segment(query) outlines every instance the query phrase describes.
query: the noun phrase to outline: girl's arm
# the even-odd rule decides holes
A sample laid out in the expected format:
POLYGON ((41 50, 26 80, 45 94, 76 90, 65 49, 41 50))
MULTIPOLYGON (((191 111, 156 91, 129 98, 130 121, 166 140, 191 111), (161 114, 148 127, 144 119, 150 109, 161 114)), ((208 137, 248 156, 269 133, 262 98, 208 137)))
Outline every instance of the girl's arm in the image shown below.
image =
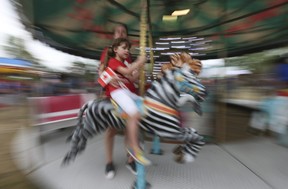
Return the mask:
POLYGON ((130 81, 134 83, 135 82, 139 79, 140 72, 137 70, 139 69, 135 70, 134 70, 132 74, 133 75, 126 76, 130 81))
POLYGON ((117 68, 117 72, 118 72, 123 75, 128 76, 129 80, 130 78, 132 79, 134 79, 130 77, 133 77, 134 74, 132 73, 134 72, 138 69, 142 67, 140 66, 143 66, 146 60, 146 57, 144 56, 139 56, 136 61, 131 64, 131 66, 127 67, 119 67, 117 68))

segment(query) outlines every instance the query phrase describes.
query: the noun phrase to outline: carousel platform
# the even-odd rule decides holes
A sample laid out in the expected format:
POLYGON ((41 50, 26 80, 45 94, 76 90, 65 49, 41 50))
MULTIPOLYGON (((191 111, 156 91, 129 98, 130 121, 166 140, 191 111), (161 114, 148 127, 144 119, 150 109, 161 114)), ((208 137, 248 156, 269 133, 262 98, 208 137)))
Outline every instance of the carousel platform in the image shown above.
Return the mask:
MULTIPOLYGON (((188 164, 178 164, 173 161, 172 150, 175 144, 161 144, 161 147, 164 151, 164 155, 155 155, 149 154, 151 143, 145 142, 145 151, 147 156, 153 161, 153 165, 146 168, 146 180, 151 184, 151 188, 158 189, 227 189, 231 188, 236 189, 283 189, 287 188, 288 182, 288 152, 287 148, 276 144, 274 140, 260 136, 238 141, 231 142, 220 145, 212 144, 208 144, 204 146, 195 162, 188 164)), ((89 141, 86 150, 76 158, 76 160, 66 167, 61 167, 61 162, 64 155, 67 151, 69 147, 65 140, 71 130, 67 129, 51 133, 42 138, 40 143, 35 135, 28 129, 20 129, 16 136, 12 148, 15 159, 18 166, 28 177, 32 181, 42 189, 77 189, 81 188, 86 189, 131 189, 136 177, 125 167, 126 155, 124 148, 123 136, 118 136, 115 138, 114 161, 116 168, 116 175, 114 179, 107 180, 104 175, 105 164, 104 145, 103 135, 94 138, 89 141)))

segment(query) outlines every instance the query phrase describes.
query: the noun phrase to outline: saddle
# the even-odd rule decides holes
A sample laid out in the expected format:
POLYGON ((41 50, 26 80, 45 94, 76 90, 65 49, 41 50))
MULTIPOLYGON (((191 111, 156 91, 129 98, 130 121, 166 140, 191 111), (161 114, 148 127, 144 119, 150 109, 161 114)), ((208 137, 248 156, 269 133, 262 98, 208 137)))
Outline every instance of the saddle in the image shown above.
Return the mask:
MULTIPOLYGON (((147 108, 150 108, 160 112, 178 117, 180 116, 180 113, 174 109, 167 106, 154 100, 150 99, 143 99, 142 97, 135 100, 135 102, 139 111, 141 115, 141 117, 143 117, 147 115, 147 108)), ((127 119, 128 118, 128 114, 112 99, 110 99, 115 111, 115 115, 123 119, 127 119)))
MULTIPOLYGON (((116 103, 118 102, 116 102, 111 98, 110 100, 113 106, 115 111, 115 115, 118 117, 119 117, 123 119, 127 119, 128 118, 128 114, 116 103)), ((144 116, 146 113, 146 109, 144 105, 144 101, 143 98, 139 98, 136 100, 133 101, 135 102, 139 112, 140 112, 141 116, 144 116)))

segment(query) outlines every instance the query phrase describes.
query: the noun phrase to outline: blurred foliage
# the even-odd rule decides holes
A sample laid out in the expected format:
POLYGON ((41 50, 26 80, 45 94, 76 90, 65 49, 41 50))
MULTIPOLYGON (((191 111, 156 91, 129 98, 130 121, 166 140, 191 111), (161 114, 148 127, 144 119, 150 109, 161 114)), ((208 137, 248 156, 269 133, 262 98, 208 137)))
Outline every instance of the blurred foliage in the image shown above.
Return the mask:
POLYGON ((91 72, 91 70, 86 69, 85 76, 85 80, 88 81, 93 81, 91 82, 95 81, 96 75, 95 73, 91 72))
POLYGON ((26 60, 32 63, 36 66, 39 66, 40 64, 40 60, 36 58, 26 49, 24 40, 20 38, 13 36, 9 36, 7 40, 6 44, 4 47, 5 52, 14 58, 26 60))
POLYGON ((276 49, 268 51, 264 51, 262 52, 245 55, 240 57, 236 57, 226 58, 225 61, 226 66, 238 66, 244 69, 250 70, 251 71, 256 74, 264 74, 271 73, 278 62, 280 55, 284 54, 288 52, 288 48, 282 48, 280 49, 276 49))
POLYGON ((79 61, 76 61, 72 63, 72 66, 68 68, 70 70, 72 75, 78 75, 80 77, 84 77, 82 78, 86 81, 94 81, 96 77, 96 65, 94 66, 89 65, 79 61))
POLYGON ((81 69, 85 69, 85 63, 78 61, 76 61, 72 63, 73 67, 80 68, 81 69))

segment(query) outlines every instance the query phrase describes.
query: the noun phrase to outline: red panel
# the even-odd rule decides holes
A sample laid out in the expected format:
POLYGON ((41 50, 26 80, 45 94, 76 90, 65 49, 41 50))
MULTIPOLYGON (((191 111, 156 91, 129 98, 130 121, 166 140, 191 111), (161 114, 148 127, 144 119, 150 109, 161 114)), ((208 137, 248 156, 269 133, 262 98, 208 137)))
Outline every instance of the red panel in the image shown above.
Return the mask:
POLYGON ((288 89, 284 90, 281 90, 277 91, 277 95, 279 96, 283 96, 288 97, 288 89))
POLYGON ((75 109, 79 109, 82 105, 81 95, 69 95, 65 96, 58 96, 48 97, 47 101, 47 105, 49 108, 48 107, 46 113, 55 112, 69 110, 75 109))
POLYGON ((4 104, 0 104, 0 108, 7 107, 9 105, 4 104))
POLYGON ((45 119, 46 120, 42 123, 46 122, 55 121, 59 121, 64 119, 73 118, 77 117, 77 113, 75 113, 73 114, 65 115, 57 116, 45 119))

